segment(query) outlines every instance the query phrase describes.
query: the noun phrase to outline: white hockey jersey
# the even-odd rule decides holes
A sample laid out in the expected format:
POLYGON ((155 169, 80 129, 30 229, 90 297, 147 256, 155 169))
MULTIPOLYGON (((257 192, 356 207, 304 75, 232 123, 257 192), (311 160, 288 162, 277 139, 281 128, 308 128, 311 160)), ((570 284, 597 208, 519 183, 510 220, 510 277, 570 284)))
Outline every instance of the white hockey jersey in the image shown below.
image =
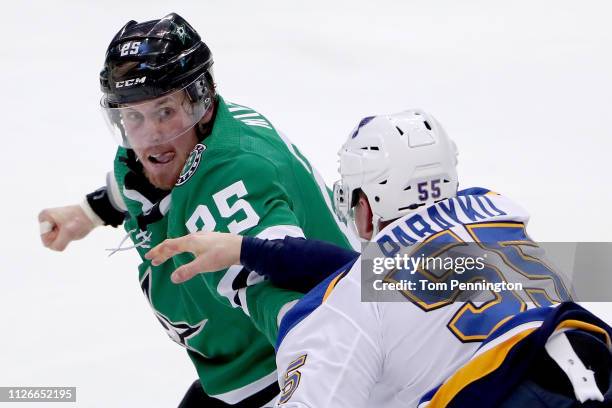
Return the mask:
POLYGON ((484 340, 493 333, 509 332, 516 328, 512 321, 514 316, 528 309, 542 307, 570 299, 571 295, 562 278, 547 264, 540 259, 525 231, 528 214, 509 199, 484 189, 475 188, 460 192, 457 197, 443 201, 401 218, 386 227, 372 240, 373 252, 366 250, 356 262, 335 274, 310 292, 287 313, 281 325, 277 354, 277 364, 282 392, 278 405, 282 407, 352 408, 363 407, 416 407, 426 394, 437 387, 470 359, 484 340), (372 273, 370 254, 377 252, 391 258, 405 250, 427 254, 430 247, 441 258, 441 250, 459 249, 467 243, 477 246, 484 256, 484 268, 476 275, 458 274, 454 271, 433 271, 426 268, 400 268, 384 274, 372 273), (481 290, 479 301, 460 301, 464 292, 460 287, 450 288, 452 279, 464 283, 501 283, 506 282, 523 283, 521 290, 481 290), (379 290, 386 293, 377 302, 365 301, 377 296, 375 287, 382 288, 381 283, 394 283, 397 290, 379 290), (446 288, 431 290, 420 286, 420 280, 450 284, 446 288))

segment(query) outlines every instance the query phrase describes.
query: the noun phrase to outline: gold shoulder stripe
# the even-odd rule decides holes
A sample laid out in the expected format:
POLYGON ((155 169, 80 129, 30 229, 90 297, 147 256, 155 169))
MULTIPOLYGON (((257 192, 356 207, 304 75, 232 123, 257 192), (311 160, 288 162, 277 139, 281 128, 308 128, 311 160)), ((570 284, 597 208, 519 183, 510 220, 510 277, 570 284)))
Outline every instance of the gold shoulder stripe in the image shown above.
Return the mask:
POLYGON ((612 348, 612 343, 610 337, 606 331, 600 327, 586 322, 575 320, 564 320, 555 328, 555 332, 556 331, 563 328, 567 328, 580 329, 586 331, 602 334, 606 339, 606 341, 608 348, 612 348))
POLYGON ((427 408, 442 407, 447 406, 452 399, 464 388, 473 382, 487 375, 495 370, 501 365, 512 348, 537 328, 531 328, 523 331, 476 357, 457 370, 454 375, 447 380, 438 390, 430 402, 427 408))
POLYGON ((325 292, 321 303, 325 302, 328 297, 331 293, 340 279, 346 274, 346 272, 342 272, 331 281, 328 286, 325 292))

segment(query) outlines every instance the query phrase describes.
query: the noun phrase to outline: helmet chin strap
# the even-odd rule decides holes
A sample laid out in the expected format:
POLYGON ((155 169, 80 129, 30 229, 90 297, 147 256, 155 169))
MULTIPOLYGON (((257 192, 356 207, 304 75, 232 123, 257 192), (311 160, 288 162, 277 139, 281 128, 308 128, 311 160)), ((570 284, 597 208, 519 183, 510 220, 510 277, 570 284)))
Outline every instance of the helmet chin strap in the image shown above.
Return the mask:
POLYGON ((354 235, 360 242, 365 243, 369 242, 369 241, 361 237, 358 231, 358 229, 355 222, 355 219, 351 217, 349 220, 348 225, 351 231, 354 235))

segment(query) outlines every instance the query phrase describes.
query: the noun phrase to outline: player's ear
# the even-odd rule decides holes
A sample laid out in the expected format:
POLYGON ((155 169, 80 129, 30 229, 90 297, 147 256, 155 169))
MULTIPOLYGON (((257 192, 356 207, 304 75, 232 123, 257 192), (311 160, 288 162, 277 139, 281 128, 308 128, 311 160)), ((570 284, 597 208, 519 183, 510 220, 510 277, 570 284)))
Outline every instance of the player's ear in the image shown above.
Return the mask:
POLYGON ((358 200, 358 204, 367 215, 370 220, 372 219, 372 209, 369 202, 368 198, 364 192, 360 190, 358 200))
POLYGON ((355 219, 357 226, 358 231, 360 236, 365 239, 370 239, 373 231, 373 227, 372 223, 373 219, 373 215, 372 210, 370 204, 366 195, 363 191, 359 191, 359 194, 355 211, 355 219))

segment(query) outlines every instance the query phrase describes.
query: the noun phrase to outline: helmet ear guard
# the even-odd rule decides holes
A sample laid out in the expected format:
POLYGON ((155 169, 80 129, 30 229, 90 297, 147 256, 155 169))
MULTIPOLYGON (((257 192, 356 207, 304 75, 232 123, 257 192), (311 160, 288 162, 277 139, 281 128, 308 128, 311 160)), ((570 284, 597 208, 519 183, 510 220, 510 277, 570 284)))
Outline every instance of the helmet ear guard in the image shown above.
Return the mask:
POLYGON ((212 75, 207 71, 201 75, 193 82, 186 87, 185 90, 191 102, 194 103, 204 102, 208 108, 212 103, 215 93, 214 82, 212 79, 212 75))
POLYGON ((349 211, 352 207, 352 203, 349 199, 350 194, 348 186, 344 184, 342 180, 339 180, 334 183, 333 188, 334 208, 335 212, 339 219, 346 223, 348 222, 349 218, 349 211))

